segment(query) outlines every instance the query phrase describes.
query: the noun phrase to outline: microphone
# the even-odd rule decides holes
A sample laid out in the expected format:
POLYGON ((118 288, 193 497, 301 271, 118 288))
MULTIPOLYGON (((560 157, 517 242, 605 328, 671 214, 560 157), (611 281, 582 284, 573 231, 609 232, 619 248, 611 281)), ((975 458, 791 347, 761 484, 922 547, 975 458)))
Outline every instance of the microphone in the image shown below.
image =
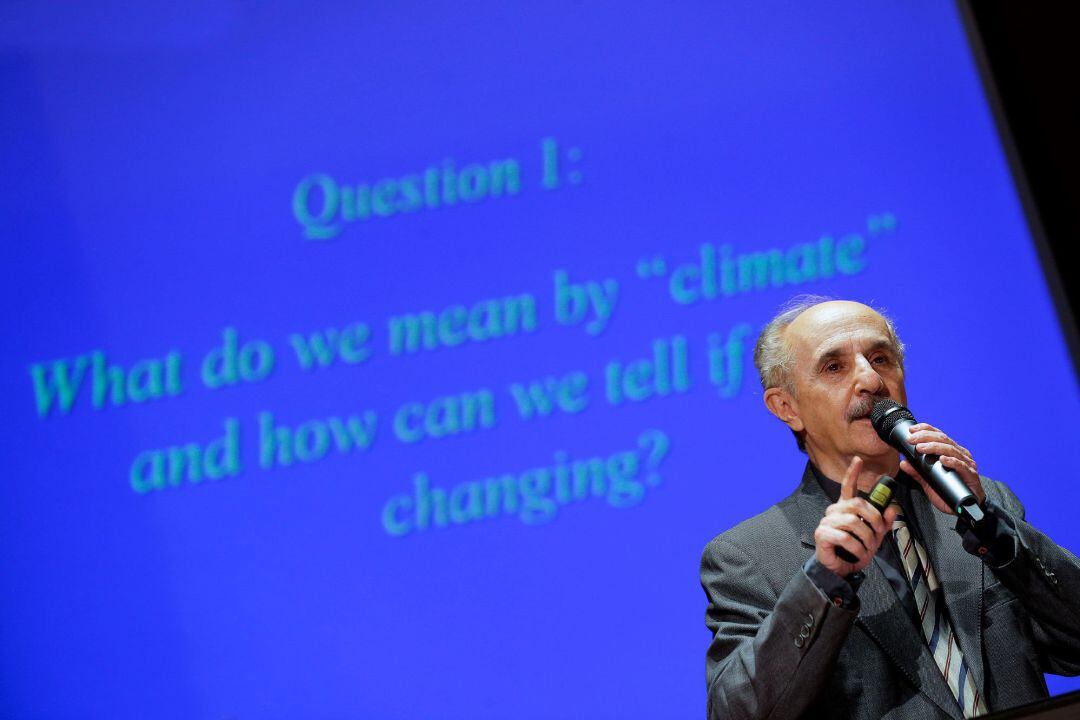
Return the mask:
POLYGON ((979 523, 985 517, 976 497, 958 475, 941 464, 939 456, 919 454, 908 441, 909 427, 917 423, 909 410, 892 399, 882 398, 874 403, 869 419, 880 438, 903 454, 927 483, 956 514, 972 523, 979 523))
MULTIPOLYGON (((890 475, 881 475, 868 495, 864 496, 873 507, 883 514, 890 503, 895 492, 896 482, 890 475)), ((850 563, 857 563, 857 558, 841 546, 835 546, 835 553, 843 560, 850 563)))

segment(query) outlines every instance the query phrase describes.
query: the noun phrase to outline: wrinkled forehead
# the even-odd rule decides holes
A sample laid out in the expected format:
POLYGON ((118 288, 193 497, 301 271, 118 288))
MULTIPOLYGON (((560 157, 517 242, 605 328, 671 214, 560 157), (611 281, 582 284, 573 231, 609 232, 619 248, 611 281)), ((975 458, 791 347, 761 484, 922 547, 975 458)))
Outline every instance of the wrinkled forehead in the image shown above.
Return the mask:
POLYGON ((872 309, 859 303, 838 301, 821 304, 810 308, 798 316, 786 329, 785 339, 798 363, 811 362, 827 356, 860 353, 864 353, 880 347, 892 347, 893 343, 883 317, 872 309))

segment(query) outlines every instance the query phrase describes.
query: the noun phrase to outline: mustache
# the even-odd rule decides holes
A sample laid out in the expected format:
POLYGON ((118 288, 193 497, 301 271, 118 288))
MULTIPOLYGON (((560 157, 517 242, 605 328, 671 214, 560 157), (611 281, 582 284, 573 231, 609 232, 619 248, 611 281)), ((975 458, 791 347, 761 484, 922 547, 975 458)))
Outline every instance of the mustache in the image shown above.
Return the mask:
POLYGON ((868 417, 874 405, 880 399, 888 398, 887 394, 882 393, 869 396, 863 396, 856 400, 847 410, 847 420, 852 421, 868 417))

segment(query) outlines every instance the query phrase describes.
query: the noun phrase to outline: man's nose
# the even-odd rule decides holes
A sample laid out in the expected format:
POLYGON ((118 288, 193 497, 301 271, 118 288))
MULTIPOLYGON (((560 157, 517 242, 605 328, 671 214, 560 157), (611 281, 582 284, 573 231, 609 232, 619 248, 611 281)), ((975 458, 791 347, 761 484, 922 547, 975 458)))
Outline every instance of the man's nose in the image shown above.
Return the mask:
POLYGON ((861 392, 866 392, 872 394, 879 394, 885 387, 885 383, 872 364, 864 356, 858 356, 856 362, 856 391, 861 392))

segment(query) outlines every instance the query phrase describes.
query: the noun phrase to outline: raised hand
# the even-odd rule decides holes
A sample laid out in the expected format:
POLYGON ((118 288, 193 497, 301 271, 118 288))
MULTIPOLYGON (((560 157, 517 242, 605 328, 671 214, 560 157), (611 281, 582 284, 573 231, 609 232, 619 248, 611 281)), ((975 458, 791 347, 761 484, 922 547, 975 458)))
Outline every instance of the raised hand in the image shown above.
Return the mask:
MULTIPOLYGON (((975 461, 970 452, 936 428, 926 423, 917 423, 909 428, 910 434, 908 440, 919 453, 938 455, 943 466, 957 473, 976 497, 981 505, 985 499, 985 492, 982 486, 975 461)), ((918 473, 908 460, 903 459, 900 464, 900 469, 918 482, 935 508, 949 514, 955 514, 954 510, 946 504, 918 473)))
POLYGON ((845 577, 866 567, 870 562, 892 526, 896 514, 895 507, 887 508, 883 515, 865 499, 857 496, 857 479, 862 468, 862 460, 857 455, 849 465, 842 482, 839 502, 828 507, 814 534, 817 561, 839 576, 845 577), (851 562, 838 556, 836 550, 839 546, 845 549, 856 561, 851 562))

